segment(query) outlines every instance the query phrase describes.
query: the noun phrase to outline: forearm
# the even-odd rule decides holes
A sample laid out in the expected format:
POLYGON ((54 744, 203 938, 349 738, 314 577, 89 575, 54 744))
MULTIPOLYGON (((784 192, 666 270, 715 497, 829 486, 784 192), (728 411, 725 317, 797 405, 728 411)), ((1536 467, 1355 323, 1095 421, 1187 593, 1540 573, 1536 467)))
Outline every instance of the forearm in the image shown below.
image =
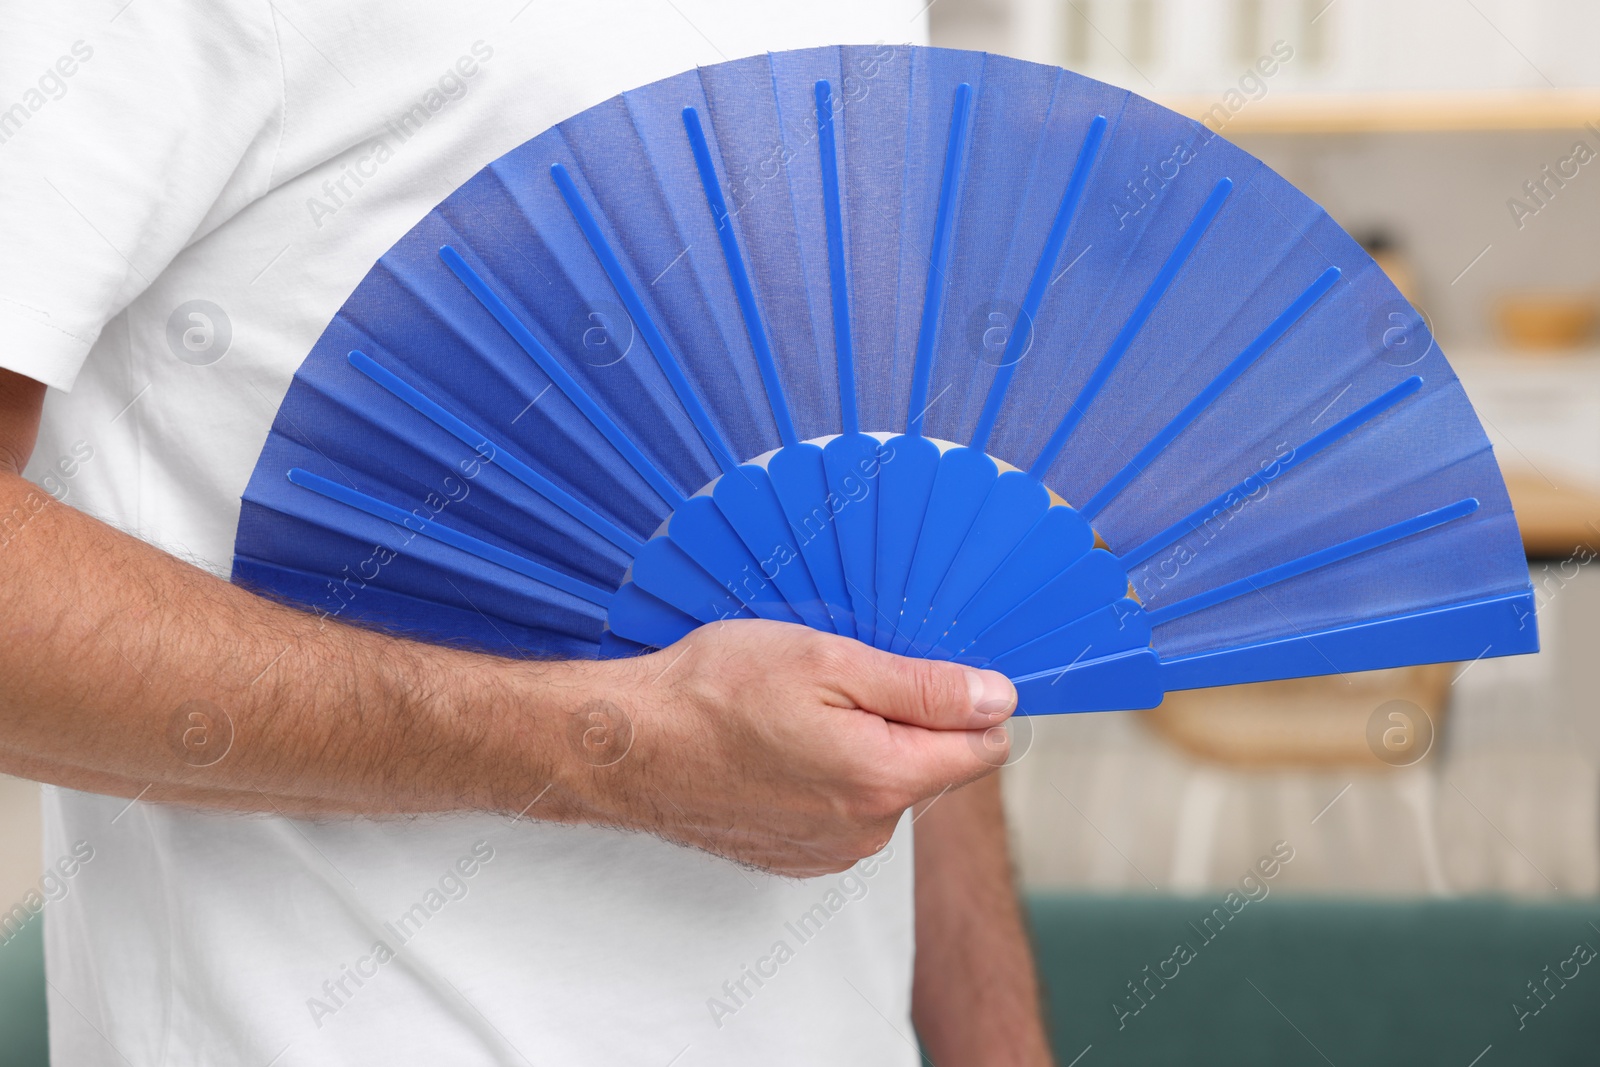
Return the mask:
POLYGON ((562 770, 560 719, 580 703, 582 691, 605 686, 605 664, 521 663, 415 643, 334 623, 261 599, 54 501, 15 474, 0 473, 0 517, 12 516, 0 540, 0 770, 82 789, 244 810, 373 813, 473 809, 517 812, 562 770), (184 707, 212 713, 214 748, 197 756, 183 735, 193 726, 184 707))
POLYGON ((916 951, 912 1015, 921 1039, 938 1067, 977 1065, 1043 1065, 1052 1062, 1042 1020, 1038 984, 1012 876, 997 775, 943 795, 921 811, 916 823, 915 854, 916 951))

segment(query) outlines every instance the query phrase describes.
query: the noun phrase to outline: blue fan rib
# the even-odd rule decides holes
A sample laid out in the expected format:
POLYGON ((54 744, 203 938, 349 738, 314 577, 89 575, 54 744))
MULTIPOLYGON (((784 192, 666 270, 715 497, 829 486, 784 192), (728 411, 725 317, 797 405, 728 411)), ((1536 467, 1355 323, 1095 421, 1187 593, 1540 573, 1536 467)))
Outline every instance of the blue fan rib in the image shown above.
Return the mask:
POLYGON ((964 81, 956 87, 941 180, 940 197, 936 213, 920 327, 911 383, 906 435, 921 436, 928 402, 927 398, 933 358, 947 285, 947 271, 952 249, 952 234, 957 206, 957 189, 970 133, 972 104, 972 87, 964 81))
POLYGON ((348 357, 350 363, 382 387, 532 490, 559 507, 591 530, 631 556, 636 555, 643 543, 614 525, 577 499, 509 453, 506 447, 470 425, 361 351, 352 349, 348 357))
POLYGON ((1123 468, 1106 483, 1080 510, 1091 521, 1119 494, 1207 408, 1326 294, 1342 275, 1338 267, 1329 267, 1237 357, 1188 404, 1123 468))
POLYGON ((798 444, 798 437, 764 323, 717 175, 707 140, 696 108, 684 107, 682 117, 706 199, 717 228, 718 238, 767 395, 769 405, 782 442, 786 446, 798 444))
POLYGON ((1043 481, 1071 435, 1118 365, 1216 216, 1221 210, 1234 186, 1230 178, 1220 178, 1197 215, 1166 260, 1149 287, 1085 384, 1078 397, 1070 402, 1066 414, 1029 470, 1031 476, 1043 481))
POLYGON ((1025 296, 973 433, 971 447, 984 451, 997 421, 1018 363, 1023 356, 1022 345, 1032 342, 1035 318, 1050 284, 1054 271, 1097 157, 1108 123, 1104 116, 1097 115, 1090 124, 1025 296))
POLYGON ((1150 625, 1157 626, 1240 596, 1338 562, 1356 555, 1440 526, 1475 512, 1480 505, 1476 497, 1464 499, 1261 571, 1148 613, 1150 625))
POLYGON ((553 180, 596 257, 685 410, 724 473, 731 473, 738 467, 738 461, 685 374, 680 362, 646 308, 638 291, 626 273, 564 165, 556 162, 550 167, 553 180))
POLYGON ((421 534, 429 538, 545 584, 603 608, 608 607, 612 597, 611 593, 442 524, 429 520, 391 504, 297 467, 286 472, 290 482, 363 512, 421 534))
POLYGON ((1539 652, 1534 593, 1525 591, 1514 594, 1484 597, 1442 607, 1435 607, 1237 646, 1201 651, 1161 661, 1161 681, 1167 691, 1245 683, 1328 673, 1330 667, 1340 672, 1375 670, 1415 664, 1539 652))
POLYGON ((438 255, 479 302, 501 325, 602 435, 673 510, 687 499, 637 447, 584 389, 537 339, 528 328, 452 246, 444 245, 438 255))
POLYGON ((839 383, 843 433, 854 434, 860 431, 853 342, 850 323, 849 285, 845 262, 842 213, 831 89, 829 81, 818 80, 814 88, 817 113, 821 182, 828 253, 832 316, 835 334, 836 365, 839 383))
POLYGON ((1229 505, 1230 501, 1249 495, 1297 467, 1420 390, 1424 380, 1417 376, 1411 376, 1296 448, 1266 471, 1250 475, 1170 526, 1119 557, 1124 569, 1130 569, 1190 532, 1199 532, 1203 524, 1229 505))

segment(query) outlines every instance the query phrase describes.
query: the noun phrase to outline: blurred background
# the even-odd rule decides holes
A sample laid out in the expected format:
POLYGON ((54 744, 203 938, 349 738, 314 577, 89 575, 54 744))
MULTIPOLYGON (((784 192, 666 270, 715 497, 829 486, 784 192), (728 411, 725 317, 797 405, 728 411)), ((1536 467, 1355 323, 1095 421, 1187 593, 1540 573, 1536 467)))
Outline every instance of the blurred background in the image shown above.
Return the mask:
POLYGON ((1600 571, 1589 564, 1600 544, 1600 7, 1591 0, 936 0, 929 12, 933 43, 1056 64, 1121 86, 1204 121, 1290 179, 1362 242, 1430 322, 1480 414, 1513 494, 1538 595, 1543 651, 1537 656, 1175 695, 1153 713, 1086 715, 1019 723, 1006 784, 1017 863, 1032 900, 1062 1063, 1331 1063, 1600 1063, 1600 977, 1572 960, 1577 943, 1600 948, 1600 571), (1276 846, 1295 855, 1219 935, 1202 922, 1276 846), (1178 941, 1198 953, 1193 963, 1169 962, 1178 941))
POLYGON ((1502 892, 1531 897, 1592 896, 1600 887, 1597 793, 1600 575, 1584 565, 1600 547, 1600 379, 1600 164, 1577 161, 1600 158, 1600 4, 1570 0, 938 0, 929 11, 934 44, 990 50, 1074 69, 1149 97, 1206 122, 1289 178, 1363 242, 1429 321, 1479 412, 1513 492, 1540 601, 1544 651, 1537 656, 1173 697, 1156 714, 1084 716, 1035 722, 1032 751, 1009 773, 1020 861, 1030 887, 1191 890, 1227 882, 1277 836, 1306 846, 1283 881, 1306 892, 1446 894, 1502 892), (1366 736, 1369 714, 1394 699, 1418 710, 1417 739, 1433 727, 1431 752, 1372 751, 1366 736), (1263 78, 1255 65, 1266 56, 1277 71, 1263 78), (1342 798, 1313 825, 1308 821, 1338 794, 1342 798))
MULTIPOLYGON (((1593 0, 935 0, 928 11, 933 44, 992 51, 1069 68, 1130 89, 1206 122, 1286 176, 1360 238, 1429 321, 1478 408, 1513 493, 1539 598, 1543 651, 1537 656, 1175 695, 1157 711, 1017 722, 1014 763, 1005 773, 1016 859, 1033 910, 1061 1064, 1451 1064, 1600 1063, 1600 973, 1589 974, 1600 934, 1600 573, 1589 563, 1600 548, 1600 10, 1593 0)), ((18 900, 40 875, 36 786, 0 777, 0 901, 18 900)))

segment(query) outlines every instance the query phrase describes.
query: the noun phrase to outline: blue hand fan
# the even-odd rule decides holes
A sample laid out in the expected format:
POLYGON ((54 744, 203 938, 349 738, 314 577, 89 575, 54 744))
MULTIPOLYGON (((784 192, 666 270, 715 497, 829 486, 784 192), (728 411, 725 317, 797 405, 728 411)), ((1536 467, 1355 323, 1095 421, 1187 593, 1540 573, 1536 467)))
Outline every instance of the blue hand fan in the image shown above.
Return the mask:
POLYGON ((498 158, 452 194, 380 259, 324 332, 287 392, 242 503, 234 580, 328 615, 509 655, 618 656, 666 645, 720 618, 762 618, 806 625, 900 653, 991 667, 1011 676, 1029 713, 1148 707, 1175 689, 1537 651, 1534 605, 1516 524, 1486 436, 1429 329, 1361 249, 1323 212, 1262 164, 1198 124, 1124 91, 1054 68, 964 51, 881 46, 791 51, 700 68, 603 102, 498 158))

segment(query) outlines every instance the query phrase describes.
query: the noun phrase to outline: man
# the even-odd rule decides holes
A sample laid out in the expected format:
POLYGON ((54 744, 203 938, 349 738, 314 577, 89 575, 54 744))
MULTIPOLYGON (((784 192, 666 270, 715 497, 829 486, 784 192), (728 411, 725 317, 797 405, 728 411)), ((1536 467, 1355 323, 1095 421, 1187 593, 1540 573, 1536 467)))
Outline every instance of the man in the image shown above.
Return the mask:
POLYGON ((45 914, 53 1057, 60 1064, 913 1064, 918 1034, 940 1065, 1048 1062, 1030 961, 1008 872, 994 762, 1016 694, 1000 675, 900 658, 796 627, 751 621, 713 626, 654 656, 608 663, 513 662, 376 635, 272 604, 225 583, 240 492, 297 363, 370 264, 436 202, 484 164, 566 116, 620 91, 693 65, 768 49, 921 36, 919 5, 589 0, 482 3, 119 0, 5 7, 0 35, 0 198, 7 232, 0 274, 0 770, 45 781, 45 858, 60 886, 45 914))

